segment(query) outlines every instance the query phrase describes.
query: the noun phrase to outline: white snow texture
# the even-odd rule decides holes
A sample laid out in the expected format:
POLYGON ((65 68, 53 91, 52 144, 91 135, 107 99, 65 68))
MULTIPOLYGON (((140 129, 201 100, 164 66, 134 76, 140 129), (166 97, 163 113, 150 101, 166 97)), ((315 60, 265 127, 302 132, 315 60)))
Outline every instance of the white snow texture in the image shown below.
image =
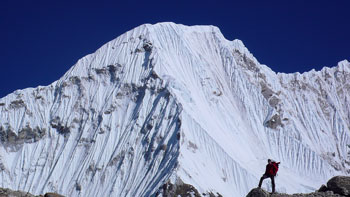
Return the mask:
MULTIPOLYGON (((0 186, 40 194, 54 192, 69 196, 153 196, 166 181, 174 183, 179 180, 192 185, 201 193, 208 192, 218 193, 224 196, 244 196, 257 185, 269 158, 282 162, 275 182, 277 191, 291 193, 310 192, 318 188, 334 175, 349 175, 350 163, 350 63, 344 60, 335 67, 303 73, 284 74, 275 72, 257 61, 240 40, 229 41, 225 39, 218 28, 213 26, 188 26, 171 23, 159 23, 154 25, 146 24, 129 31, 104 45, 94 53, 83 57, 61 78, 48 86, 18 90, 0 100, 0 186)), ((268 179, 262 184, 265 189, 272 190, 268 179)))

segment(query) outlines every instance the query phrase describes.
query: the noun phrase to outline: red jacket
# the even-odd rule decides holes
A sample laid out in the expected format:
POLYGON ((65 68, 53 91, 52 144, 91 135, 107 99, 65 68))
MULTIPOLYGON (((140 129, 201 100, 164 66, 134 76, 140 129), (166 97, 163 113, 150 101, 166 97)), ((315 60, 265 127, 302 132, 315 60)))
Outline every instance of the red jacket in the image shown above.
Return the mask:
POLYGON ((266 165, 266 169, 265 174, 271 176, 276 176, 278 170, 278 166, 279 162, 278 163, 274 162, 270 162, 272 163, 266 165))

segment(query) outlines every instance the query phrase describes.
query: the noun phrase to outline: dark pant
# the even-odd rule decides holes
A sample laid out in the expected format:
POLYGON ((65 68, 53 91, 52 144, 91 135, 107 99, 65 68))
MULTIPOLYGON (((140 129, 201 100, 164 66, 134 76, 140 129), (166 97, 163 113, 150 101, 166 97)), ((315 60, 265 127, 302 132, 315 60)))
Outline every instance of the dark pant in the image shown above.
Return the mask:
POLYGON ((274 177, 275 176, 271 175, 264 174, 261 178, 259 182, 259 188, 260 188, 264 179, 269 178, 271 179, 272 185, 272 193, 276 192, 275 191, 275 184, 274 177))

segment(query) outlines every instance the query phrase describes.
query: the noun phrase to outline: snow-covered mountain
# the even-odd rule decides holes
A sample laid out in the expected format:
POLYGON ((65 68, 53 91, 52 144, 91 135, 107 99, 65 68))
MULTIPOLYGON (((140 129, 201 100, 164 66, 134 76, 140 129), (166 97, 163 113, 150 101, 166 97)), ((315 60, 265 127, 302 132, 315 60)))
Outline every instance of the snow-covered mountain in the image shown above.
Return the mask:
MULTIPOLYGON (((291 193, 313 191, 334 175, 350 175, 350 63, 344 60, 335 67, 303 73, 284 74, 275 72, 258 62, 240 40, 229 41, 225 39, 218 28, 213 26, 187 26, 170 23, 161 23, 153 25, 147 24, 138 27, 109 42, 93 53, 82 58, 61 78, 48 86, 18 90, 0 100, 0 135, 1 139, 0 154, 0 187, 26 191, 36 194, 52 191, 69 196, 143 196, 162 195, 162 186, 166 183, 172 184, 185 183, 194 186, 200 194, 210 192, 227 196, 244 196, 257 185, 269 157, 282 162, 276 181, 277 191, 291 193)), ((265 180, 263 188, 270 187, 269 181, 265 180)))

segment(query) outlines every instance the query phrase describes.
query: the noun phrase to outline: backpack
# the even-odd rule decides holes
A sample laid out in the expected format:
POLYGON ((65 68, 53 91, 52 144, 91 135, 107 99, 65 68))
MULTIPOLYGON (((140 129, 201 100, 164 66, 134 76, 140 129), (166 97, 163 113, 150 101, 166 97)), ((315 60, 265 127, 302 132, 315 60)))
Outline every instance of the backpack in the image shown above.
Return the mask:
POLYGON ((279 162, 275 163, 277 162, 272 162, 271 174, 274 176, 276 176, 279 168, 279 164, 281 164, 279 162))

